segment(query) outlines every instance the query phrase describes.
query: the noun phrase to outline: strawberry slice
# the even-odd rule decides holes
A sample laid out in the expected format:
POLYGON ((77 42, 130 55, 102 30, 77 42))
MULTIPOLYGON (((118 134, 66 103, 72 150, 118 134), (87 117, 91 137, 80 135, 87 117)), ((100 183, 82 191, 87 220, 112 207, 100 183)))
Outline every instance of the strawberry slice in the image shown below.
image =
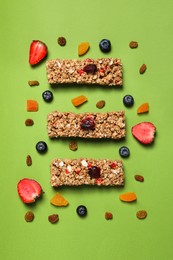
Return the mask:
POLYGON ((42 193, 42 188, 40 184, 36 181, 32 179, 24 178, 18 182, 17 187, 18 193, 20 197, 24 203, 31 203, 35 202, 36 198, 40 197, 42 193))
POLYGON ((45 58, 47 54, 47 48, 46 44, 41 41, 37 40, 33 40, 30 46, 29 58, 29 62, 31 65, 35 65, 45 58))
POLYGON ((140 143, 145 144, 149 144, 153 142, 154 140, 156 129, 156 127, 150 122, 142 122, 138 124, 136 124, 136 125, 132 127, 132 134, 140 143))

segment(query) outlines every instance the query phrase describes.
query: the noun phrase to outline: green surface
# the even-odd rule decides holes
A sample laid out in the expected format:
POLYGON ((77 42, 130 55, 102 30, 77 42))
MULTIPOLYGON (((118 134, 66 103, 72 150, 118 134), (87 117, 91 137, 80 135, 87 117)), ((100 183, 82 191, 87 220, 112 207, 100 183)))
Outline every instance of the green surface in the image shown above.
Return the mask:
POLYGON ((115 0, 61 1, 24 1, 20 0, 12 1, 1 1, 0 16, 1 38, 0 42, 1 94, 1 128, 0 199, 1 212, 0 217, 0 257, 4 260, 54 259, 129 260, 152 260, 173 259, 173 232, 172 221, 173 217, 172 192, 173 175, 172 170, 172 131, 173 125, 172 114, 173 110, 172 101, 173 68, 172 63, 173 41, 173 1, 169 0, 132 1, 126 0, 119 1, 115 0), (50 104, 46 104, 41 97, 43 91, 50 88, 46 78, 45 67, 45 61, 35 68, 30 67, 28 61, 29 44, 35 39, 43 40, 47 44, 49 51, 48 59, 61 58, 77 58, 77 45, 83 41, 89 41, 91 46, 89 52, 84 56, 93 58, 104 57, 118 57, 122 59, 124 74, 124 85, 122 89, 91 87, 60 87, 53 91, 55 100, 50 104), (132 153, 129 159, 123 160, 126 179, 125 187, 121 189, 111 188, 86 187, 82 188, 65 188, 58 189, 71 204, 66 208, 54 208, 49 202, 55 191, 49 186, 49 163, 56 157, 66 157, 73 158, 86 157, 120 159, 118 150, 121 145, 127 145, 132 153), (46 115, 53 110, 80 112, 89 111, 100 111, 94 106, 99 99, 105 99, 106 105, 101 111, 107 111, 125 109, 127 121, 127 138, 123 142, 78 140, 79 149, 75 153, 68 149, 69 139, 60 139, 56 141, 50 141, 46 132, 46 115), (45 192, 42 198, 33 207, 24 205, 18 196, 16 188, 17 182, 24 177, 33 178, 40 182, 45 192), (157 126, 157 133, 154 145, 147 147, 140 144, 131 136, 131 127, 135 124, 143 121, 151 121, 157 126), (128 191, 136 192, 138 198, 136 204, 124 204, 118 199, 119 194, 128 191), (106 55, 102 54, 97 46, 101 38, 109 38, 112 43, 112 52, 106 55), (78 109, 74 108, 70 99, 81 94, 87 95, 89 101, 78 109), (39 110, 36 114, 26 112, 26 99, 34 99, 39 101, 39 110), (43 140, 47 142, 49 149, 47 155, 41 156, 36 152, 35 145, 38 140, 43 140), (133 108, 127 109, 123 106, 122 99, 125 94, 130 94, 134 96, 135 104, 133 108), (88 217, 82 220, 77 216, 75 210, 80 203, 88 207, 88 217), (149 102, 151 112, 140 116, 136 114, 137 107, 144 102, 149 102), (24 214, 29 208, 35 212, 35 220, 31 223, 25 223, 24 214), (60 222, 53 226, 47 221, 48 214, 58 213, 60 217, 60 222), (147 210, 149 216, 144 220, 137 220, 135 213, 141 209, 147 210), (58 36, 65 36, 67 40, 67 45, 61 48, 57 43, 58 36), (25 127, 24 122, 27 117, 34 118, 35 125, 30 128, 25 127), (135 182, 134 176, 137 172, 145 177, 145 183, 135 182), (114 216, 113 221, 105 221, 104 216, 105 211, 111 211, 114 216), (40 86, 32 88, 28 86, 27 82, 34 79, 40 81, 40 86), (138 71, 143 62, 147 64, 148 69, 144 75, 140 75, 138 71), (27 153, 33 157, 33 166, 27 167, 25 163, 27 153), (139 41, 139 47, 133 51, 128 45, 131 40, 139 41))

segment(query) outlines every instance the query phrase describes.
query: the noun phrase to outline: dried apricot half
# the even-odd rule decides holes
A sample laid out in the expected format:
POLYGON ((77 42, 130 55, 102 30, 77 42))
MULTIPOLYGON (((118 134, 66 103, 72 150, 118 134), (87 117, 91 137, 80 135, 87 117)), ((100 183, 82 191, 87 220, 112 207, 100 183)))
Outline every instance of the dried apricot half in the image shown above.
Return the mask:
POLYGON ((81 56, 88 52, 88 51, 90 47, 90 46, 89 42, 83 42, 79 44, 78 47, 78 55, 81 56))
POLYGON ((56 193, 52 198, 50 201, 51 204, 55 206, 66 206, 70 203, 59 193, 56 193))
POLYGON ((122 195, 121 193, 119 197, 121 201, 128 202, 132 202, 136 200, 137 198, 136 194, 133 192, 128 192, 123 194, 122 195))
POLYGON ((145 113, 149 111, 149 103, 147 102, 142 104, 138 107, 137 112, 137 114, 145 113))

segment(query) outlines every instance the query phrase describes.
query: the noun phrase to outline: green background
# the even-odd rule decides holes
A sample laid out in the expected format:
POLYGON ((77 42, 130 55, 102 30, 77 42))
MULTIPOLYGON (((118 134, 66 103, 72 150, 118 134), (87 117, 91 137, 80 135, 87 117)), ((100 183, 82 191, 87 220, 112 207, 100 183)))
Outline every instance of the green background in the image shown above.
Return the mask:
POLYGON ((173 107, 172 102, 173 68, 172 64, 173 42, 173 0, 128 1, 106 0, 46 1, 1 0, 0 7, 0 52, 0 72, 1 103, 0 108, 1 118, 0 197, 0 256, 2 260, 57 259, 132 260, 142 259, 150 260, 173 259, 173 219, 172 186, 173 181, 172 164, 172 132, 173 122, 172 117, 173 107), (49 51, 47 59, 62 58, 78 58, 77 47, 80 42, 88 41, 91 47, 89 51, 84 57, 96 58, 103 57, 117 57, 122 59, 124 84, 122 89, 79 86, 59 87, 53 90, 55 100, 50 104, 46 104, 41 97, 43 91, 50 88, 46 78, 45 61, 36 67, 29 66, 28 57, 30 42, 37 39, 41 40, 47 44, 49 51), (95 187, 71 188, 65 187, 57 190, 69 201, 70 205, 65 208, 57 208, 51 205, 49 201, 56 191, 49 186, 49 164, 55 158, 73 158, 86 157, 120 159, 118 151, 122 145, 129 146, 131 153, 130 158, 123 160, 126 180, 125 188, 103 188, 95 187), (48 113, 56 109, 62 111, 71 111, 76 112, 95 111, 100 112, 125 109, 127 121, 127 135, 126 140, 119 142, 105 140, 95 141, 78 140, 78 149, 75 153, 68 149, 69 139, 49 140, 46 131, 46 117, 48 113), (42 186, 45 192, 42 198, 33 206, 24 205, 18 196, 16 186, 19 180, 25 177, 36 179, 42 186), (154 144, 150 146, 143 146, 134 139, 131 134, 131 126, 143 121, 151 121, 157 126, 157 134, 154 144), (132 204, 122 203, 119 199, 120 194, 131 190, 137 194, 137 202, 132 204), (99 50, 98 43, 103 38, 111 39, 112 51, 106 55, 99 50), (26 112, 26 99, 36 99, 39 103, 39 110, 36 114, 26 112), (35 144, 41 140, 47 141, 49 149, 46 155, 40 156, 35 149, 35 144), (71 104, 71 98, 85 94, 89 101, 77 109, 71 104), (122 101, 124 94, 132 94, 135 100, 134 106, 129 109, 124 107, 122 101), (75 211, 78 204, 85 204, 88 209, 88 216, 84 219, 79 218, 75 211), (150 110, 148 114, 138 116, 135 109, 144 102, 149 102, 150 110), (35 218, 32 223, 26 223, 24 217, 26 210, 34 210, 35 218), (59 223, 53 225, 48 222, 47 216, 58 212, 60 219, 59 223), (144 220, 138 220, 135 212, 141 209, 147 210, 149 216, 144 220), (61 47, 56 43, 59 36, 66 37, 67 43, 66 47, 61 47), (95 105, 99 99, 103 99, 107 102, 105 107, 100 111, 95 105), (130 49, 128 45, 131 40, 137 40, 140 46, 134 50, 130 49), (111 211, 114 216, 113 221, 106 221, 103 214, 107 211, 111 211), (33 118, 35 123, 33 127, 26 127, 24 123, 26 118, 33 118), (143 62, 147 64, 147 72, 141 76, 138 71, 143 62), (134 177, 137 173, 143 175, 145 179, 144 183, 135 182, 134 177), (32 88, 28 86, 28 80, 38 80, 41 85, 32 88), (26 166, 25 159, 28 154, 32 156, 33 164, 30 168, 26 166))

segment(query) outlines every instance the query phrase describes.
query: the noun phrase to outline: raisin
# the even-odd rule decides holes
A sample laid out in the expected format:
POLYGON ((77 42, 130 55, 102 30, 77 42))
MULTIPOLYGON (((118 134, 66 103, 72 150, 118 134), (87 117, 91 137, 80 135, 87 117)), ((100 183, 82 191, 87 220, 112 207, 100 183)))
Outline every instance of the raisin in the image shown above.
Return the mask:
POLYGON ((135 180, 136 180, 140 182, 143 182, 144 181, 144 177, 141 175, 136 175, 134 176, 135 180))
POLYGON ((133 49, 133 48, 137 48, 138 46, 138 42, 136 41, 132 41, 129 43, 129 47, 133 49))
POLYGON ((32 126, 34 123, 35 122, 31 119, 26 119, 25 121, 25 125, 28 126, 32 126))
POLYGON ((147 212, 144 210, 139 210, 136 214, 137 218, 141 219, 145 219, 147 216, 147 212))
POLYGON ((70 150, 75 151, 78 149, 78 146, 76 141, 71 141, 69 144, 69 146, 70 150))
POLYGON ((29 86, 38 86, 39 84, 40 83, 36 80, 29 80, 28 83, 29 86))
POLYGON ((89 168, 88 174, 89 174, 91 178, 96 178, 96 179, 100 178, 100 168, 96 166, 91 166, 93 167, 89 168))
POLYGON ((27 155, 26 160, 26 162, 27 166, 31 166, 32 164, 32 159, 30 155, 27 155))
POLYGON ((83 69, 83 71, 87 73, 88 74, 89 73, 94 74, 97 70, 97 68, 95 64, 90 64, 86 65, 83 69))
POLYGON ((105 105, 105 101, 103 100, 101 100, 96 103, 96 107, 100 109, 104 107, 105 105))
POLYGON ((48 221, 53 224, 59 221, 59 217, 58 214, 53 214, 48 216, 48 221))
POLYGON ((80 124, 81 128, 81 129, 88 130, 94 130, 95 128, 95 123, 93 118, 89 116, 88 116, 81 121, 81 126, 80 124))
POLYGON ((58 37, 57 41, 60 46, 65 46, 66 44, 66 39, 63 37, 58 37))
POLYGON ((146 64, 144 64, 140 67, 139 72, 140 74, 144 74, 144 72, 145 72, 147 68, 146 64))
POLYGON ((27 223, 28 222, 32 222, 34 219, 34 213, 32 211, 28 211, 27 213, 26 211, 25 217, 24 217, 27 223))
POLYGON ((113 214, 110 212, 106 212, 105 215, 105 219, 108 220, 113 219, 113 214))

